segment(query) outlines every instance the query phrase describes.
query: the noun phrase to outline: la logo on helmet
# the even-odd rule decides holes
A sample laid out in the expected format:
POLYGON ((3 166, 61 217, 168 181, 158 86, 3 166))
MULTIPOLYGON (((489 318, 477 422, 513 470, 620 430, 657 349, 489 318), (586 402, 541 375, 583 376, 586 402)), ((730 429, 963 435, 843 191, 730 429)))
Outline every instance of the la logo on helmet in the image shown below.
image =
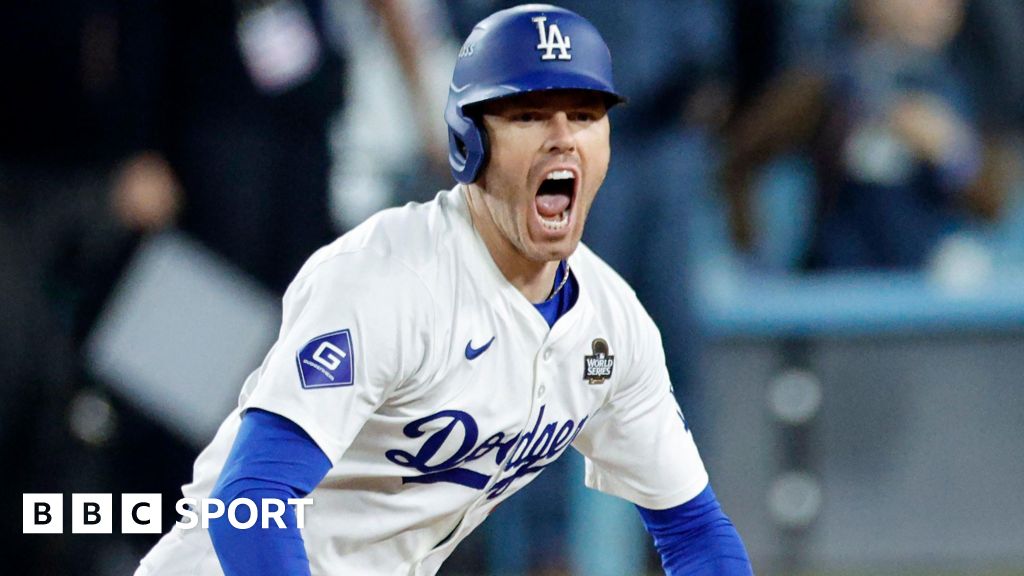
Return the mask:
POLYGON ((569 36, 563 36, 560 31, 557 24, 552 24, 545 29, 546 16, 536 16, 531 19, 537 26, 540 41, 536 48, 545 52, 541 55, 541 60, 571 60, 571 55, 569 51, 571 48, 571 41, 569 36), (556 56, 554 53, 556 50, 560 53, 556 56))

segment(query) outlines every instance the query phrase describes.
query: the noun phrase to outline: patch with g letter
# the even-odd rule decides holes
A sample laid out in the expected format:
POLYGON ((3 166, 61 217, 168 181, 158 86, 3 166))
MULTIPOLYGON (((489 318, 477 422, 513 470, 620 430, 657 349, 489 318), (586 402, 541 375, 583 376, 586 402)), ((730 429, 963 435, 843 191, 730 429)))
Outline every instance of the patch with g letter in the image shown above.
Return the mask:
POLYGON ((354 382, 354 371, 352 341, 349 329, 345 329, 319 336, 311 340, 300 349, 296 358, 302 387, 307 389, 316 388, 352 386, 354 382))

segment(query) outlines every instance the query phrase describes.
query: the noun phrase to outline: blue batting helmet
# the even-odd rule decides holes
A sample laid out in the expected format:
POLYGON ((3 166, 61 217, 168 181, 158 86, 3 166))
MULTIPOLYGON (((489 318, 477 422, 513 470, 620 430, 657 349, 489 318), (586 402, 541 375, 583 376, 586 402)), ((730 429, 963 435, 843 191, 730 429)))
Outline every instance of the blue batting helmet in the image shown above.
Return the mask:
POLYGON ((445 115, 449 137, 449 161, 454 177, 461 183, 473 183, 486 162, 488 152, 486 135, 481 125, 467 112, 467 108, 483 102, 526 92, 563 89, 591 90, 607 95, 609 107, 625 100, 616 90, 613 83, 610 53, 602 37, 591 23, 574 12, 551 5, 530 4, 496 12, 476 25, 460 50, 450 86, 445 115))

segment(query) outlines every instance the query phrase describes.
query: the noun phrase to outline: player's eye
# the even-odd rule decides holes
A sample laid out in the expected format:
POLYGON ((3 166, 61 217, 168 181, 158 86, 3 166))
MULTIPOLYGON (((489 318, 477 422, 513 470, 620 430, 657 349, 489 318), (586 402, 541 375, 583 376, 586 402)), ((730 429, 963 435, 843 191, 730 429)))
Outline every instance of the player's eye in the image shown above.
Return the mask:
POLYGON ((588 107, 571 111, 568 116, 571 121, 578 122, 594 122, 600 118, 601 112, 593 108, 588 107))
POLYGON ((524 111, 517 111, 512 114, 512 120, 516 122, 533 122, 538 120, 539 116, 536 112, 532 111, 524 111))

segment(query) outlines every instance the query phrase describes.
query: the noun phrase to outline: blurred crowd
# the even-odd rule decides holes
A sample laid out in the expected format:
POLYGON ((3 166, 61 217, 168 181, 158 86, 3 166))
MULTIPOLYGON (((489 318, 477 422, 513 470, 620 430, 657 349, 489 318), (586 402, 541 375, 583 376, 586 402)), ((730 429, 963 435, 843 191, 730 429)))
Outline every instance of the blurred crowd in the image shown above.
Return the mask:
MULTIPOLYGON (((163 492, 170 501, 187 480, 196 450, 143 415, 82 368, 81 345, 141 240, 167 229, 182 231, 278 294, 308 255, 376 210, 407 201, 425 200, 454 183, 447 172, 443 106, 456 51, 476 20, 513 3, 494 0, 42 0, 6 3, 0 10, 0 48, 5 80, 0 88, 0 285, 2 293, 0 440, 4 492, 163 492), (117 424, 100 439, 75 431, 73 414, 101 403, 117 424)), ((1013 0, 639 0, 628 2, 559 2, 591 19, 612 48, 617 84, 631 102, 612 113, 614 162, 589 219, 586 241, 633 285, 661 329, 677 393, 695 429, 702 427, 697 390, 700 336, 691 301, 692 272, 708 254, 687 247, 708 245, 699 218, 721 218, 730 241, 726 249, 747 265, 796 275, 832 270, 925 270, 951 239, 990 238, 989 232, 1021 216, 1021 134, 1024 118, 1024 4, 1013 0), (769 196, 783 189, 788 202, 769 196)), ((145 537, 99 540, 19 536, 20 498, 6 498, 1 539, 9 574, 130 574, 126 567, 152 543, 145 537)), ((536 530, 553 538, 523 569, 561 569, 556 512, 536 530)))
POLYGON ((904 1, 862 0, 845 6, 839 34, 812 58, 796 58, 781 67, 734 117, 726 134, 727 151, 722 171, 733 237, 741 249, 751 250, 764 231, 758 229, 751 197, 753 182, 765 164, 790 153, 801 154, 813 169, 814 193, 806 198, 814 204, 809 235, 798 266, 807 269, 923 267, 950 234, 999 219, 1018 173, 1018 139, 1021 117, 1018 57, 1009 46, 1022 40, 1013 22, 1020 22, 1020 7, 1012 2, 945 0, 904 1))

